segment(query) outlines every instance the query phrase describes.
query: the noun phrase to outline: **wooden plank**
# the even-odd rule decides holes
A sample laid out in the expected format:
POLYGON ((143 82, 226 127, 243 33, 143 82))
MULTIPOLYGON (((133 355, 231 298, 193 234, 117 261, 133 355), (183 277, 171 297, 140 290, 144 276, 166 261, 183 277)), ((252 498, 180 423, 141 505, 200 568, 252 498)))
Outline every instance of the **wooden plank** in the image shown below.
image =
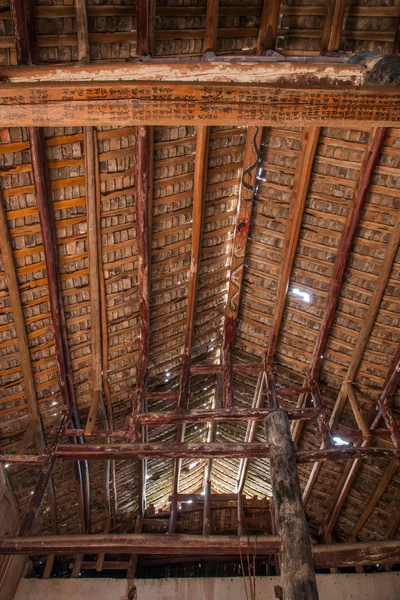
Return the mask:
POLYGON ((272 363, 277 345, 279 332, 284 312, 289 284, 301 228, 304 210, 316 152, 320 131, 318 127, 309 127, 303 131, 292 191, 282 250, 282 261, 277 288, 273 323, 266 354, 268 362, 272 363))
MULTIPOLYGON (((166 88, 153 87, 155 99, 136 97, 149 92, 146 84, 140 85, 141 90, 117 90, 113 99, 111 90, 98 85, 95 90, 95 94, 104 92, 104 98, 94 98, 79 86, 74 86, 69 100, 60 99, 52 101, 34 102, 21 100, 21 104, 7 104, 11 97, 14 101, 23 90, 11 89, 3 85, 0 91, 0 126, 9 126, 11 122, 18 126, 30 126, 35 123, 39 126, 124 125, 129 121, 133 125, 179 125, 190 121, 191 125, 249 125, 270 126, 279 122, 283 125, 300 125, 354 127, 362 125, 375 126, 397 126, 400 121, 400 93, 396 88, 385 91, 361 89, 356 93, 337 89, 330 92, 321 91, 277 89, 273 92, 268 88, 256 88, 252 97, 250 85, 243 93, 231 88, 227 97, 227 88, 193 86, 187 96, 182 92, 176 96, 172 91, 167 97, 162 98, 166 88), (196 98, 203 88, 203 100, 196 98), (213 99, 212 94, 219 94, 218 99, 213 99), (123 100, 117 96, 129 96, 123 100), (3 97, 3 93, 8 93, 8 98, 3 97)), ((36 87, 35 91, 44 98, 47 93, 43 88, 36 87)))

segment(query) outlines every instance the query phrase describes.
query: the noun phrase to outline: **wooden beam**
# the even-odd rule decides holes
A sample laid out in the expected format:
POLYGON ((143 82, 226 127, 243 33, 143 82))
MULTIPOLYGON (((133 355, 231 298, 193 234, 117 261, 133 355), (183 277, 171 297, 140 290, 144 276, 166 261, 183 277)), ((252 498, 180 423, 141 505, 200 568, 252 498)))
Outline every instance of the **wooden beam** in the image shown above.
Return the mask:
MULTIPOLYGON (((264 397, 267 385, 265 372, 260 372, 259 375, 252 403, 252 410, 259 410, 264 402, 264 397)), ((236 492, 242 495, 249 466, 249 462, 248 458, 242 458, 239 464, 236 486, 236 492)), ((245 443, 254 442, 257 432, 258 426, 258 422, 250 422, 249 419, 247 426, 245 437, 245 443)))
MULTIPOLYGON (((70 415, 74 427, 80 428, 80 424, 75 397, 63 306, 57 262, 57 247, 55 235, 54 219, 51 196, 48 179, 46 156, 46 149, 41 129, 31 127, 28 131, 30 143, 33 181, 35 188, 38 211, 40 221, 48 283, 50 310, 53 329, 61 395, 65 407, 70 415)), ((81 495, 78 495, 78 500, 82 505, 85 518, 84 531, 90 530, 90 491, 88 466, 85 461, 74 466, 81 473, 76 473, 78 481, 82 481, 81 495)), ((83 443, 83 439, 77 438, 76 443, 83 443)))
POLYGON ((90 59, 90 52, 88 32, 87 9, 86 4, 86 0, 74 0, 75 6, 75 14, 77 30, 78 46, 78 59, 80 63, 85 65, 89 63, 90 59))
POLYGON ((264 52, 268 50, 276 50, 277 33, 279 21, 281 0, 264 0, 263 5, 257 45, 257 54, 261 55, 264 52))
POLYGON ((394 460, 389 463, 389 464, 374 493, 364 508, 362 513, 352 531, 351 538, 355 540, 358 534, 368 519, 377 504, 386 490, 392 479, 398 467, 398 461, 394 460))
POLYGON ((132 125, 180 125, 190 120, 191 125, 205 126, 217 123, 221 125, 275 125, 277 121, 283 125, 346 126, 350 127, 362 124, 370 126, 397 126, 400 121, 400 92, 398 88, 320 89, 292 89, 261 86, 210 83, 185 86, 180 83, 164 84, 136 82, 131 83, 99 84, 93 90, 93 84, 78 83, 68 87, 68 94, 65 93, 65 83, 56 82, 49 84, 2 84, 0 91, 0 126, 8 126, 11 122, 18 126, 36 126, 103 125, 124 125, 128 122, 132 125))
POLYGON ((303 215, 317 147, 320 131, 319 127, 310 127, 303 130, 302 138, 294 180, 282 249, 282 261, 276 294, 275 308, 271 333, 266 354, 269 364, 273 361, 284 311, 288 289, 302 223, 303 215))
POLYGON ((366 439, 372 435, 358 404, 357 396, 352 383, 350 382, 346 382, 346 387, 348 396, 353 413, 358 426, 364 438, 366 439))
POLYGON ((22 538, 0 538, 0 554, 68 554, 76 552, 82 554, 95 554, 104 552, 108 554, 138 554, 163 555, 168 554, 193 555, 197 550, 206 555, 236 555, 240 552, 244 553, 272 554, 278 551, 281 545, 281 538, 277 536, 248 536, 241 538, 234 536, 164 535, 154 534, 98 534, 94 535, 36 536, 22 538))
POLYGON ((154 54, 154 41, 155 19, 155 10, 156 0, 138 0, 136 5, 137 23, 137 41, 136 54, 139 56, 150 56, 154 54))
POLYGON ((89 286, 90 296, 91 334, 92 380, 92 399, 85 429, 85 436, 90 435, 95 426, 99 405, 102 401, 102 342, 100 300, 100 281, 98 252, 100 231, 98 231, 97 203, 96 198, 96 164, 94 127, 85 127, 84 132, 84 150, 85 164, 86 198, 88 229, 89 286))
POLYGON ((86 82, 91 84, 101 82, 114 87, 114 94, 119 83, 151 82, 158 84, 169 82, 176 89, 189 83, 221 85, 225 83, 240 84, 243 90, 247 85, 257 84, 296 87, 309 86, 322 88, 334 88, 340 85, 350 89, 357 88, 366 84, 367 69, 362 65, 350 64, 342 59, 298 57, 289 58, 228 56, 219 56, 206 59, 149 59, 120 64, 112 63, 90 64, 84 66, 74 63, 51 65, 41 65, 33 67, 0 67, 0 78, 9 84, 32 84, 37 83, 62 86, 64 92, 66 87, 71 88, 76 84, 86 82))
MULTIPOLYGON (((331 415, 330 422, 331 429, 334 428, 339 420, 341 412, 348 396, 347 391, 346 383, 354 381, 373 327, 390 275, 400 242, 400 211, 399 213, 389 240, 374 291, 360 330, 355 347, 352 353, 351 361, 347 371, 346 376, 342 384, 331 415)), ((314 485, 318 477, 321 466, 321 462, 314 465, 303 493, 303 502, 306 504, 311 494, 314 485)), ((389 397, 393 392, 385 386, 386 394, 389 392, 389 397)), ((301 423, 299 423, 299 431, 301 431, 301 423)), ((397 364, 395 359, 393 364, 397 364)))
POLYGON ((224 324, 223 358, 224 370, 224 408, 233 408, 233 375, 232 354, 239 311, 239 304, 248 236, 250 228, 259 157, 259 152, 263 131, 262 127, 248 127, 243 160, 242 175, 239 193, 239 201, 234 235, 232 245, 231 265, 224 324))
POLYGON ((377 161, 387 132, 386 128, 377 128, 371 134, 360 169, 360 174, 340 240, 336 256, 322 322, 319 331, 310 366, 310 376, 312 380, 317 380, 321 362, 339 299, 342 282, 348 259, 361 216, 365 200, 377 161))
POLYGON ((21 520, 18 531, 18 535, 22 537, 29 535, 32 531, 36 522, 37 517, 52 475, 56 460, 55 449, 65 434, 65 431, 71 416, 64 416, 56 431, 53 443, 47 454, 43 467, 37 482, 27 509, 21 520))
POLYGON ((276 518, 277 530, 282 539, 282 544, 280 552, 281 564, 281 583, 285 600, 318 600, 318 594, 312 555, 309 532, 301 497, 299 480, 297 471, 295 454, 291 438, 288 420, 285 414, 281 410, 269 415, 265 421, 266 440, 270 447, 270 473, 276 518))
MULTIPOLYGON (((250 421, 257 421, 262 420, 272 412, 276 412, 277 408, 259 408, 232 409, 223 409, 219 408, 211 409, 197 409, 189 411, 168 411, 143 413, 138 416, 138 420, 141 424, 150 426, 175 423, 196 423, 213 422, 250 421)), ((287 415, 289 419, 310 419, 318 417, 320 410, 313 408, 306 408, 300 409, 294 408, 292 409, 278 409, 284 411, 287 415)))
POLYGON ((11 0, 10 5, 17 59, 17 63, 21 65, 32 65, 38 63, 38 50, 34 3, 30 0, 11 0))
POLYGON ((205 52, 209 51, 216 52, 218 22, 219 4, 219 0, 207 0, 206 19, 205 29, 204 50, 205 52))
MULTIPOLYGON (((390 275, 400 242, 400 210, 392 231, 379 272, 379 275, 366 313, 363 319, 362 324, 345 378, 344 382, 350 381, 354 381, 373 327, 390 275)), ((347 397, 347 390, 343 382, 333 409, 330 423, 332 427, 336 426, 347 397)))
MULTIPOLYGON (((178 410, 187 409, 190 386, 190 368, 196 306, 197 290, 201 252, 201 246, 208 167, 209 128, 200 125, 197 129, 196 150, 196 156, 194 172, 194 183, 192 217, 192 230, 191 259, 189 277, 184 345, 179 385, 179 391, 177 405, 178 410)), ((181 468, 181 461, 179 458, 174 464, 173 487, 173 494, 178 493, 181 468)), ((177 438, 178 442, 183 442, 185 433, 185 425, 178 427, 177 438)), ((169 533, 173 533, 173 520, 176 510, 171 510, 169 533)))
POLYGON ((198 278, 201 250, 201 243, 204 213, 206 180, 208 171, 208 162, 209 128, 201 126, 199 126, 197 131, 196 148, 196 155, 194 175, 193 207, 192 212, 192 237, 191 258, 188 289, 186 325, 183 356, 182 360, 183 364, 181 372, 178 402, 178 409, 183 409, 187 408, 189 388, 190 364, 194 325, 198 278))
MULTIPOLYGON (((327 533, 332 533, 343 506, 360 467, 361 465, 361 456, 351 464, 346 465, 341 480, 333 497, 333 501, 327 515, 324 526, 327 533)), ((388 374, 384 389, 381 395, 380 400, 384 402, 386 406, 389 406, 393 396, 400 381, 400 372, 399 368, 400 362, 400 346, 399 346, 388 374)), ((370 417, 371 422, 370 429, 372 431, 378 428, 382 417, 380 409, 378 413, 374 419, 374 410, 370 417)), ((361 448, 368 450, 373 439, 369 438, 362 442, 361 448)))
POLYGON ((143 412, 145 406, 144 397, 147 379, 147 371, 149 348, 150 307, 149 300, 149 265, 150 261, 148 239, 149 224, 148 205, 148 195, 149 173, 148 167, 149 159, 149 128, 142 126, 136 128, 136 142, 137 146, 136 155, 136 232, 138 247, 138 272, 140 327, 140 341, 139 362, 134 399, 132 410, 132 418, 130 430, 130 440, 142 437, 135 419, 136 413, 143 412))
POLYGON ((326 50, 330 52, 339 50, 345 14, 346 4, 346 0, 328 0, 326 19, 323 30, 321 47, 322 51, 326 50))
MULTIPOLYGON (((261 443, 202 443, 174 442, 166 444, 139 443, 135 444, 112 444, 104 445, 94 444, 82 446, 71 444, 60 444, 56 451, 56 456, 63 459, 74 460, 101 460, 112 458, 121 460, 129 458, 137 459, 154 458, 205 458, 214 457, 237 458, 243 457, 248 458, 269 457, 269 447, 261 443)), ((352 459, 388 459, 400 457, 400 449, 389 448, 349 447, 336 447, 331 449, 319 449, 311 451, 298 451, 296 455, 298 462, 329 461, 352 459)), ((0 461, 4 462, 1 454, 0 461)))
MULTIPOLYGON (((177 458, 208 458, 212 457, 239 458, 264 458, 269 456, 269 447, 264 444, 251 442, 242 444, 228 443, 196 443, 179 442, 164 444, 152 444, 148 443, 95 445, 78 446, 73 444, 60 444, 55 452, 56 458, 75 461, 84 460, 132 459, 177 458)), ((396 459, 400 457, 400 449, 384 447, 369 447, 365 445, 360 447, 337 447, 330 449, 319 449, 308 451, 296 451, 297 462, 301 463, 321 461, 339 461, 351 459, 356 462, 363 459, 378 460, 396 459)), ((0 463, 19 464, 46 464, 47 455, 30 455, 0 454, 0 463)))

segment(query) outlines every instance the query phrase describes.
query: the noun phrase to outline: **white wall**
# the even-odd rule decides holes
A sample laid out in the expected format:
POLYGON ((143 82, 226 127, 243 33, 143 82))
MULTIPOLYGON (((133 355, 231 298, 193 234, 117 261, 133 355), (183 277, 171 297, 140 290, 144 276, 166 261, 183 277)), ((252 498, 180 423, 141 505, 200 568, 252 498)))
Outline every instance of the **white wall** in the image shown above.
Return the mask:
MULTIPOLYGON (((129 600, 242 600, 246 599, 243 580, 239 578, 208 578, 200 579, 190 578, 128 581, 123 579, 86 579, 51 579, 47 580, 31 579, 22 579, 17 590, 14 600, 128 600, 129 585, 137 587, 129 595, 129 600)), ((379 574, 317 575, 320 600, 400 600, 400 573, 377 573, 379 574)), ((258 577, 256 587, 257 600, 276 600, 274 589, 279 584, 279 578, 258 577)))

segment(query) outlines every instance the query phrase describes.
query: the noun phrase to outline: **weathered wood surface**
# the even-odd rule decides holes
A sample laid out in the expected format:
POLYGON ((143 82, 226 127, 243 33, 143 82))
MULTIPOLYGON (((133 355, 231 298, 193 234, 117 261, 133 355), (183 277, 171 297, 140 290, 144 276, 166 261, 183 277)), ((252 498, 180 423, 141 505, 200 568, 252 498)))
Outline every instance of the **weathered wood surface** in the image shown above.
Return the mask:
POLYGON ((296 464, 296 458, 290 432, 288 419, 282 411, 278 411, 269 415, 265 421, 266 440, 270 448, 270 471, 277 530, 282 539, 282 544, 280 552, 281 580, 285 600, 319 600, 311 550, 311 543, 301 495, 300 486, 296 464))
POLYGON ((259 151, 261 144, 263 129, 258 127, 249 127, 247 130, 239 195, 239 201, 232 247, 230 274, 224 322, 223 358, 224 370, 224 404, 225 408, 233 407, 234 395, 233 385, 232 354, 239 311, 239 305, 247 243, 253 206, 254 192, 257 180, 257 174, 259 159, 259 151))
POLYGON ((318 89, 288 88, 230 84, 181 84, 134 82, 115 82, 98 84, 78 83, 66 87, 66 83, 36 84, 3 84, 0 90, 0 126, 7 126, 11 124, 16 126, 31 125, 42 126, 59 125, 124 125, 128 122, 132 125, 178 125, 182 123, 210 125, 275 125, 278 120, 283 125, 296 123, 301 124, 351 126, 361 122, 370 125, 394 126, 400 122, 400 92, 399 88, 318 89))
POLYGON ((371 134, 360 169, 360 174, 347 217, 336 255, 332 276, 325 307, 323 318, 313 352, 310 368, 310 375, 312 379, 317 380, 321 362, 336 311, 348 258, 357 232, 369 186, 373 176, 376 163, 378 160, 387 130, 386 128, 376 128, 371 134))
POLYGON ((38 62, 38 50, 34 3, 30 0, 11 0, 10 5, 10 15, 12 20, 13 26, 15 46, 18 64, 31 65, 38 62))
MULTIPOLYGON (((159 444, 142 443, 134 444, 125 443, 101 445, 97 444, 86 445, 60 444, 55 453, 57 458, 72 460, 94 460, 125 459, 132 458, 136 459, 157 458, 205 458, 214 457, 237 458, 245 457, 250 458, 268 457, 270 453, 269 445, 260 443, 205 443, 175 442, 177 443, 159 444)), ((357 460, 368 459, 377 460, 400 459, 400 449, 388 447, 380 448, 364 446, 360 447, 340 447, 329 449, 319 449, 312 451, 296 451, 296 459, 298 463, 325 461, 334 461, 352 459, 357 460)), ((25 464, 41 464, 46 462, 46 455, 20 455, 0 454, 0 463, 25 464)))
POLYGON ((286 302, 288 288, 298 243, 307 195, 320 133, 320 129, 316 127, 305 128, 302 134, 302 140, 297 163, 285 232, 282 251, 282 263, 280 269, 272 327, 266 354, 269 362, 273 361, 286 302))
POLYGON ((89 554, 105 552, 108 554, 112 553, 135 554, 175 554, 190 555, 197 551, 210 555, 236 555, 240 552, 245 553, 269 554, 277 552, 281 545, 281 538, 277 536, 248 536, 241 538, 234 536, 165 535, 149 534, 98 534, 94 535, 42 536, 34 536, 26 538, 0 538, 0 554, 42 554, 53 553, 58 554, 81 553, 89 554))
POLYGON ((239 83, 244 85, 255 83, 281 85, 285 84, 298 85, 313 85, 317 86, 345 84, 351 87, 363 85, 366 69, 361 65, 351 65, 342 62, 338 63, 325 58, 323 63, 303 59, 297 60, 263 57, 223 57, 217 57, 206 61, 178 59, 144 60, 138 62, 95 65, 43 65, 32 67, 0 67, 0 78, 11 83, 31 83, 35 82, 48 83, 62 82, 64 86, 78 82, 92 81, 96 86, 98 82, 143 81, 185 83, 189 82, 208 83, 239 83))
MULTIPOLYGON (((190 560, 194 560, 198 551, 204 556, 217 557, 223 555, 238 556, 240 550, 243 554, 256 552, 257 556, 270 555, 278 552, 281 545, 281 536, 238 537, 234 536, 205 536, 145 534, 114 534, 108 535, 98 534, 96 535, 46 536, 35 536, 23 538, 7 537, 0 538, 0 554, 70 554, 78 550, 85 553, 94 554, 102 552, 127 554, 137 552, 149 555, 179 555, 183 561, 189 555, 190 560)), ((377 542, 323 545, 314 546, 312 552, 315 568, 329 568, 330 566, 345 567, 389 562, 397 564, 400 560, 400 541, 384 541, 377 542)), ((128 563, 123 563, 122 568, 126 569, 128 563)), ((109 562, 104 567, 109 568, 109 562)))

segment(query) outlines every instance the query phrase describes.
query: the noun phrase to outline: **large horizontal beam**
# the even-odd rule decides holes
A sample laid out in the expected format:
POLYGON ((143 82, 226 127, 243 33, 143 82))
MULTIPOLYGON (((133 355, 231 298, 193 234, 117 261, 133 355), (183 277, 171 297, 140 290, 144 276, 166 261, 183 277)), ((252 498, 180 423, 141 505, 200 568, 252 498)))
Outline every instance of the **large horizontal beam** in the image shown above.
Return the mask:
POLYGON ((310 86, 297 87, 288 80, 285 87, 270 87, 262 84, 198 83, 151 83, 139 81, 120 81, 96 83, 83 82, 70 84, 63 82, 2 84, 0 91, 0 126, 18 126, 127 125, 179 125, 183 123, 210 125, 247 125, 270 126, 279 122, 283 125, 299 125, 312 124, 318 126, 334 125, 339 126, 355 126, 361 123, 370 126, 396 126, 400 121, 400 89, 379 87, 337 88, 329 86, 314 87, 310 86))
MULTIPOLYGON (((103 460, 116 459, 123 460, 127 459, 182 458, 195 458, 195 459, 216 457, 223 458, 265 458, 269 456, 269 445, 261 443, 224 443, 212 442, 208 443, 174 442, 166 444, 134 443, 106 444, 92 444, 88 445, 60 444, 55 453, 55 457, 67 460, 103 460)), ((298 463, 325 461, 334 461, 350 459, 400 459, 400 449, 395 448, 357 447, 338 447, 329 449, 317 449, 310 451, 296 451, 296 459, 298 463)), ((7 455, 0 455, 0 462, 13 464, 30 463, 36 464, 45 463, 46 455, 31 456, 7 455)))
MULTIPOLYGON (((294 420, 305 420, 317 418, 321 412, 320 409, 310 408, 276 409, 261 408, 257 409, 250 408, 236 409, 225 409, 220 408, 216 409, 178 410, 172 411, 150 412, 137 414, 135 418, 140 425, 153 426, 171 424, 219 422, 246 421, 250 420, 255 421, 265 419, 272 411, 281 410, 286 413, 289 419, 294 420)), ((72 435, 80 435, 76 431, 72 431, 67 432, 72 435)), ((118 432, 124 438, 124 432, 118 432)), ((95 435, 99 435, 98 431, 95 435)), ((109 432, 104 432, 105 435, 109 432)))
POLYGON ((98 534, 92 535, 36 536, 24 538, 0 538, 0 554, 95 554, 103 552, 114 554, 172 554, 192 555, 199 551, 205 554, 220 555, 236 555, 240 552, 245 553, 272 554, 280 550, 281 542, 280 536, 239 537, 235 536, 218 536, 143 534, 98 534))
MULTIPOLYGON (((280 551, 281 536, 259 536, 255 537, 179 535, 149 534, 99 534, 95 535, 37 536, 22 538, 0 538, 0 554, 69 554, 76 553, 95 554, 103 552, 110 554, 131 554, 139 552, 146 555, 179 555, 196 557, 196 552, 206 556, 236 556, 240 553, 253 553, 259 556, 274 554, 280 551)), ((316 568, 345 567, 389 562, 394 563, 400 562, 400 541, 389 541, 375 542, 366 543, 319 545, 312 547, 313 560, 316 568)))
POLYGON ((226 83, 283 85, 287 83, 294 85, 347 85, 351 87, 357 87, 365 84, 367 69, 361 65, 350 64, 328 58, 316 59, 286 59, 282 57, 278 60, 273 57, 219 57, 211 60, 181 59, 141 59, 137 62, 123 63, 79 65, 43 65, 32 67, 0 67, 0 78, 9 83, 48 83, 61 82, 65 85, 81 82, 106 82, 129 81, 189 83, 226 83))

